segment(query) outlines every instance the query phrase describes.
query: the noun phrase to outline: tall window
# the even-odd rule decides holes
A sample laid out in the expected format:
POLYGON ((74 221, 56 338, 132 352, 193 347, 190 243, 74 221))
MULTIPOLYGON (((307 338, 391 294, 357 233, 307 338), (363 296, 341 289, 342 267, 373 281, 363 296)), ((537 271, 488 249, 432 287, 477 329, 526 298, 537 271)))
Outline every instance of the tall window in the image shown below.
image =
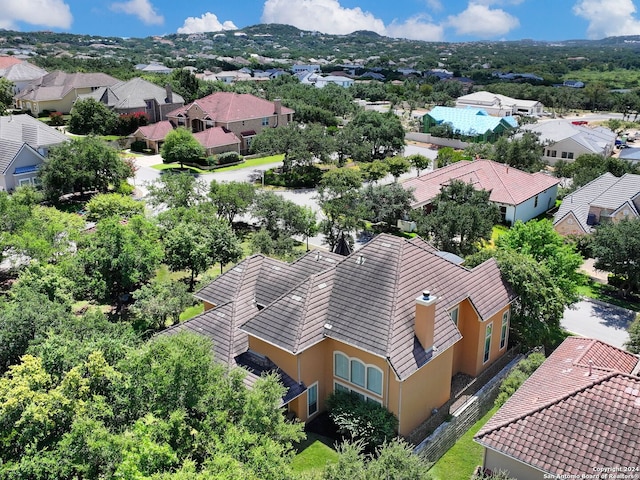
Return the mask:
POLYGON ((459 308, 460 307, 457 307, 455 308, 449 312, 450 314, 450 316, 455 325, 458 326, 459 308))
POLYGON ((534 208, 537 208, 539 199, 539 196, 535 196, 534 203, 534 208))
POLYGON ((491 343, 492 329, 492 323, 490 323, 486 326, 485 341, 483 363, 485 363, 489 360, 490 356, 491 343))
POLYGON ((501 328, 500 347, 501 350, 506 346, 507 342, 508 329, 509 317, 509 312, 508 310, 503 313, 501 328))
POLYGON ((269 124, 269 117, 263 117, 262 122, 262 126, 268 126, 269 124))
POLYGON ((318 386, 317 382, 308 388, 307 392, 308 410, 307 416, 309 417, 316 413, 318 409, 318 404, 317 400, 318 394, 318 386))
POLYGON ((377 395, 382 396, 383 386, 383 372, 376 366, 366 364, 355 358, 351 358, 340 352, 334 352, 334 376, 377 395))

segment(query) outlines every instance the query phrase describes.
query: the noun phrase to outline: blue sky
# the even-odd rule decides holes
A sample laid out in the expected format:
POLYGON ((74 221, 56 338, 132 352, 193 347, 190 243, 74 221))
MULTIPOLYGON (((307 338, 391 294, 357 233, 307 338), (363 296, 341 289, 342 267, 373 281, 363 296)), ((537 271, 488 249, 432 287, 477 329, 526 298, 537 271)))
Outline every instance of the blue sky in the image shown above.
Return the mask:
POLYGON ((515 40, 519 39, 560 40, 583 38, 597 39, 617 35, 640 35, 640 0, 0 0, 0 28, 24 31, 44 30, 108 36, 139 37, 154 35, 240 29, 257 23, 285 23, 306 30, 316 30, 327 33, 343 34, 358 30, 371 30, 387 36, 432 41, 515 40))

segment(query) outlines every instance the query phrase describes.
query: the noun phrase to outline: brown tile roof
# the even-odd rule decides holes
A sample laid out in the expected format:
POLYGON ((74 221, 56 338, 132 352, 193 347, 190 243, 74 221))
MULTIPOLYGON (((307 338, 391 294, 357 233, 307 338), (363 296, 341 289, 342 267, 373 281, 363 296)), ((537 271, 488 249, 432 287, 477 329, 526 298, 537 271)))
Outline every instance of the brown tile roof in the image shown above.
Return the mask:
MULTIPOLYGON (((167 115, 174 118, 180 114, 186 114, 189 109, 195 106, 199 107, 204 112, 209 115, 211 119, 218 123, 228 123, 257 118, 269 117, 275 115, 275 107, 273 102, 260 98, 250 94, 240 94, 229 92, 217 92, 200 99, 198 99, 182 108, 176 109, 167 115)), ((291 114, 296 113, 292 109, 282 106, 281 111, 282 114, 291 114)))
MULTIPOLYGON (((266 308, 248 311, 236 321, 241 330, 296 354, 327 336, 389 359, 400 378, 406 378, 429 360, 414 335, 415 299, 426 287, 439 297, 436 310, 435 345, 434 355, 440 354, 460 339, 460 334, 448 315, 448 309, 466 298, 470 299, 483 319, 493 315, 513 300, 513 294, 502 280, 496 263, 492 260, 472 270, 456 265, 437 255, 432 247, 417 240, 407 240, 384 234, 374 238, 367 246, 347 257, 321 252, 311 252, 290 265, 264 257, 251 261, 260 263, 258 281, 249 289, 257 304, 266 308), (330 323, 331 329, 323 328, 330 323)), ((240 275, 232 269, 197 293, 199 298, 218 305, 231 301, 238 291, 247 292, 240 275)))
POLYGON ((195 133, 194 136, 203 147, 208 148, 223 146, 240 144, 241 142, 235 134, 226 130, 221 127, 213 127, 200 132, 195 133))
POLYGON ((138 132, 145 138, 149 140, 155 141, 159 141, 164 140, 166 136, 169 132, 173 130, 173 125, 167 120, 144 126, 139 127, 131 136, 135 136, 138 132))
POLYGON ((560 180, 540 172, 532 174, 489 160, 476 160, 474 161, 460 161, 404 182, 403 186, 408 189, 413 189, 416 200, 413 205, 420 206, 428 203, 439 193, 442 186, 448 184, 455 179, 470 183, 477 189, 491 191, 490 200, 494 202, 512 205, 517 205, 558 184, 560 180))
POLYGON ((593 466, 616 466, 640 463, 640 438, 637 434, 640 424, 640 378, 631 374, 638 363, 638 357, 598 340, 569 337, 517 391, 482 429, 475 439, 484 446, 549 473, 558 474, 593 473, 593 466))

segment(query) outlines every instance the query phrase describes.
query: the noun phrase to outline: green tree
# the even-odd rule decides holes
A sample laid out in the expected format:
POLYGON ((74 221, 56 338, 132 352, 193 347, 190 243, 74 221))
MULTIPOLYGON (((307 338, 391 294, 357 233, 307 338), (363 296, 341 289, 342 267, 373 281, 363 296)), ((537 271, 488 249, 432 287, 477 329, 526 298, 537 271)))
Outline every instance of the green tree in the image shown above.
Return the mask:
POLYGON ((461 151, 453 149, 452 147, 444 147, 439 149, 436 159, 436 164, 437 168, 441 168, 452 163, 467 159, 465 153, 461 151))
POLYGON ((489 200, 490 191, 477 190, 470 184, 455 179, 448 185, 443 187, 432 203, 432 211, 428 214, 415 210, 411 213, 417 224, 417 230, 419 234, 431 240, 438 249, 465 256, 471 254, 478 250, 480 240, 490 240, 493 226, 499 221, 499 208, 489 200))
POLYGON ((345 130, 355 130, 360 139, 360 143, 367 146, 366 156, 359 156, 365 154, 364 150, 358 149, 358 156, 353 156, 354 160, 359 161, 370 161, 376 159, 382 159, 396 154, 404 147, 404 139, 405 133, 399 118, 392 113, 388 113, 384 114, 369 110, 363 110, 356 114, 352 121, 345 126, 345 130))
POLYGON ((388 163, 382 160, 376 160, 369 163, 361 163, 359 166, 361 172, 364 180, 370 183, 375 183, 380 180, 384 178, 389 172, 389 167, 388 163))
POLYGON ((131 197, 115 193, 108 193, 106 194, 99 194, 91 198, 87 203, 85 207, 87 212, 87 219, 91 221, 99 221, 108 217, 115 216, 123 219, 127 219, 133 216, 144 214, 144 203, 135 200, 131 197))
POLYGON ((421 171, 427 169, 431 164, 431 160, 427 157, 423 155, 419 154, 413 154, 409 156, 408 155, 407 160, 411 163, 412 167, 416 169, 416 176, 420 176, 421 171))
POLYGON ((596 269, 610 272, 624 279, 620 286, 621 294, 626 297, 632 291, 637 291, 640 287, 640 265, 638 261, 640 257, 640 219, 624 219, 615 223, 604 224, 598 227, 594 233, 592 247, 596 261, 594 265, 596 269))
POLYGON ((98 222, 94 233, 85 237, 79 245, 77 262, 80 269, 79 288, 91 298, 116 300, 120 302, 122 294, 127 294, 152 277, 162 258, 162 247, 158 239, 158 230, 153 223, 141 216, 133 216, 127 224, 122 224, 118 218, 111 217, 98 222))
POLYGON ((501 137, 494 145, 494 151, 492 159, 499 162, 527 172, 536 172, 544 168, 544 164, 541 159, 543 151, 543 147, 539 140, 539 134, 525 130, 520 136, 511 138, 501 137))
POLYGON ((194 299, 183 282, 167 281, 153 281, 131 293, 135 301, 129 310, 135 319, 136 329, 142 331, 153 330, 161 330, 167 326, 167 322, 177 324, 183 311, 194 304, 194 299))
POLYGON ((5 115, 8 108, 13 105, 14 89, 14 84, 9 80, 3 77, 0 80, 0 115, 5 115))
POLYGON ((582 265, 583 259, 573 244, 565 242, 564 238, 556 232, 551 221, 545 219, 540 221, 533 220, 526 223, 519 221, 497 239, 496 244, 498 248, 506 250, 513 250, 517 252, 530 255, 538 262, 546 265, 553 274, 556 284, 562 291, 568 303, 573 303, 578 300, 577 287, 582 283, 581 276, 578 272, 578 268, 582 265))
POLYGON ((101 193, 105 193, 111 188, 118 188, 120 184, 134 175, 131 164, 122 159, 115 150, 96 137, 89 136, 75 139, 55 147, 51 151, 47 160, 41 167, 38 173, 45 196, 50 200, 57 202, 62 194, 78 192, 82 194, 88 191, 95 190, 101 193))
POLYGON ((107 135, 114 132, 118 119, 118 115, 101 102, 92 98, 81 99, 76 101, 71 111, 71 116, 69 122, 69 128, 70 132, 80 135, 107 135))
POLYGON ((389 173, 394 177, 394 182, 397 182, 399 177, 403 174, 408 172, 411 168, 411 164, 405 157, 399 156, 395 156, 387 159, 386 161, 389 169, 389 173))
POLYGON ((219 216, 226 219, 232 225, 236 216, 245 214, 249 209, 253 203, 255 195, 255 188, 252 184, 245 182, 238 182, 234 181, 226 183, 219 183, 214 180, 211 182, 208 195, 217 210, 219 216))
POLYGON ((395 228, 399 219, 403 219, 411 210, 411 203, 415 199, 413 193, 407 190, 397 183, 388 185, 372 186, 368 186, 362 189, 360 195, 365 209, 368 213, 365 218, 374 223, 385 223, 387 231, 395 228))
POLYGON ((629 327, 628 331, 629 335, 629 340, 625 344, 626 349, 632 353, 636 354, 640 354, 640 314, 637 314, 634 320, 629 327))
POLYGON ((150 205, 155 207, 163 205, 170 209, 174 209, 183 207, 188 208, 198 205, 205 198, 204 193, 206 187, 205 183, 201 180, 188 173, 172 173, 162 175, 161 177, 147 186, 148 192, 147 198, 150 205))
POLYGON ((181 169, 184 169, 184 163, 194 163, 204 156, 205 152, 204 148, 197 140, 190 131, 183 127, 178 127, 167 134, 164 142, 161 148, 160 153, 164 163, 179 163, 181 169))
POLYGON ((555 168, 557 177, 572 178, 571 191, 585 185, 603 174, 607 172, 619 177, 627 173, 638 173, 640 170, 632 164, 618 158, 606 157, 596 154, 582 154, 576 158, 574 162, 567 162, 563 160, 557 162, 555 168))

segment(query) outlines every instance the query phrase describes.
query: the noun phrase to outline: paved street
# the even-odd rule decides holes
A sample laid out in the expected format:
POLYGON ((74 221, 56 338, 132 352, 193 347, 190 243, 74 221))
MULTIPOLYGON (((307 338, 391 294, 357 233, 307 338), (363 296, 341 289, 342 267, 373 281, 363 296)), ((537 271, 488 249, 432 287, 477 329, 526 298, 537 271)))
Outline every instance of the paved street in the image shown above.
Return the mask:
POLYGON ((623 348, 624 343, 628 340, 627 328, 635 317, 636 313, 632 311, 601 302, 590 300, 584 300, 579 302, 571 309, 566 309, 563 319, 561 323, 562 327, 571 332, 582 336, 595 338, 619 347, 623 348))
MULTIPOLYGON (((253 182, 261 177, 261 172, 281 165, 281 161, 276 163, 263 165, 257 168, 248 167, 242 169, 218 172, 200 175, 200 178, 208 183, 214 180, 221 182, 238 181, 253 182)), ((135 157, 135 163, 138 168, 135 175, 134 184, 143 197, 147 192, 146 185, 158 179, 162 172, 150 167, 162 163, 161 155, 151 155, 142 157, 135 157)), ((312 208, 318 215, 319 220, 322 214, 315 198, 317 194, 316 189, 283 189, 274 191, 283 197, 298 204, 312 208)), ((404 154, 406 156, 419 153, 433 160, 437 156, 437 151, 415 144, 405 145, 404 154)), ((309 237, 309 244, 318 247, 326 247, 321 236, 309 237)), ((416 171, 413 169, 400 177, 400 181, 416 176, 416 171)), ((395 181, 390 174, 378 183, 385 184, 395 181)), ((356 240, 356 249, 362 246, 365 242, 356 240)), ((251 222, 251 218, 247 216, 241 220, 251 222)), ((433 166, 428 169, 422 172, 430 171, 433 166)))

